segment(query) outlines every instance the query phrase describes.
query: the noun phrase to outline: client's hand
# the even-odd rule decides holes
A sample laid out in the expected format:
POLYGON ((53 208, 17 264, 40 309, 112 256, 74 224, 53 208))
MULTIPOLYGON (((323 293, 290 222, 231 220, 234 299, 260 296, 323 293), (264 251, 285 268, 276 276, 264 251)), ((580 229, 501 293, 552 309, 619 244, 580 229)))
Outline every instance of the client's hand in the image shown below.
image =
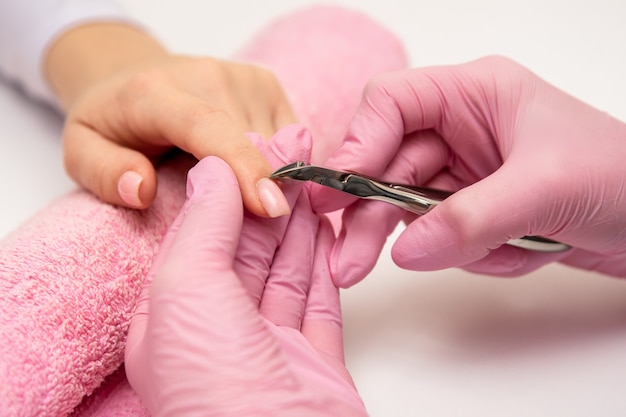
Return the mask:
MULTIPOLYGON (((276 274, 286 271, 295 275, 282 276, 283 287, 275 286, 274 291, 281 292, 285 310, 300 303, 290 299, 300 293, 290 288, 290 283, 311 279, 310 287, 306 293, 300 320, 292 320, 284 325, 276 325, 265 318, 256 303, 252 301, 234 267, 236 252, 254 241, 240 241, 243 214, 240 194, 236 179, 227 164, 214 156, 202 160, 190 173, 188 181, 188 200, 167 236, 151 270, 152 283, 146 288, 137 312, 132 320, 126 353, 127 376, 153 416, 213 415, 236 416, 268 415, 275 416, 362 416, 366 413, 343 363, 340 308, 338 291, 331 282, 327 262, 334 237, 327 221, 320 221, 316 244, 298 245, 302 228, 289 226, 274 265, 290 261, 297 268, 277 269, 276 274)), ((302 210, 315 226, 308 231, 317 230, 318 219, 308 210, 302 210)), ((299 201, 307 201, 304 192, 299 201)), ((304 241, 311 242, 305 234, 304 241)))
POLYGON ((134 27, 112 23, 95 23, 77 27, 62 36, 50 49, 45 66, 46 76, 68 114, 63 135, 65 164, 69 175, 80 184, 108 202, 134 208, 145 208, 151 205, 156 193, 156 176, 152 165, 173 148, 179 148, 199 158, 214 154, 229 163, 237 177, 246 208, 259 216, 276 217, 287 213, 287 207, 277 187, 265 178, 271 173, 270 165, 245 137, 245 132, 256 131, 269 138, 281 127, 296 120, 288 101, 277 80, 269 71, 256 66, 204 57, 200 58, 173 55, 148 34, 134 27))

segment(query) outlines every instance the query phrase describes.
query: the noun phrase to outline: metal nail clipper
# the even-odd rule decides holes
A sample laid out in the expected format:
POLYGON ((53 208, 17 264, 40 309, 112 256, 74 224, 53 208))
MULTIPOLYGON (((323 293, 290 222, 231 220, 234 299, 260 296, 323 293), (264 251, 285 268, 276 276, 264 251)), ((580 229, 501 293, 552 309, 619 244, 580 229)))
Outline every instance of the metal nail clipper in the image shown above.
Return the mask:
MULTIPOLYGON (((310 165, 303 162, 295 162, 278 169, 269 178, 281 180, 311 181, 361 198, 382 201, 395 205, 415 214, 423 215, 452 194, 451 192, 408 185, 395 184, 356 173, 340 171, 318 166, 310 165)), ((558 252, 570 249, 568 245, 539 236, 525 236, 518 239, 513 239, 507 242, 510 245, 535 251, 548 252, 558 252)))

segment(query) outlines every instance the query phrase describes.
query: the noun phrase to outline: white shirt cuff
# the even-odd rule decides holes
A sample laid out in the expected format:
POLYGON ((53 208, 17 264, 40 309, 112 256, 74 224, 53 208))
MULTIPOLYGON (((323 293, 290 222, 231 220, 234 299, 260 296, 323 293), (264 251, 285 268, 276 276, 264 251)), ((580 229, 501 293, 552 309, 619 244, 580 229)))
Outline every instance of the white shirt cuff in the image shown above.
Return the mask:
POLYGON ((60 105, 44 76, 43 69, 44 61, 48 49, 60 35, 72 28, 89 22, 108 21, 124 22, 137 26, 142 26, 135 20, 118 4, 110 0, 27 0, 25 1, 6 1, 0 8, 0 59, 0 72, 11 82, 15 83, 34 99, 44 101, 60 110, 60 105))

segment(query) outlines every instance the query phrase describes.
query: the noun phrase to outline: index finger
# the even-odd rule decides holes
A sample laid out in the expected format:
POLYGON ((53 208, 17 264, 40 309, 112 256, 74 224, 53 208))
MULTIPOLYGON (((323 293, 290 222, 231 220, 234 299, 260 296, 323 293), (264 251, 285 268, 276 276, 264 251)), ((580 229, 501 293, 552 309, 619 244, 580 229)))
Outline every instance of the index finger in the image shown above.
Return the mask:
POLYGON ((268 161, 247 137, 243 126, 237 123, 224 109, 214 107, 203 100, 164 83, 156 87, 150 86, 150 93, 134 99, 126 115, 139 135, 158 141, 162 141, 164 145, 171 144, 201 159, 207 156, 216 156, 225 161, 232 169, 238 181, 245 207, 254 214, 264 217, 275 217, 288 213, 288 206, 278 186, 273 186, 271 181, 260 181, 268 177, 273 172, 268 161), (264 198, 268 191, 273 199, 264 198), (261 189, 261 183, 265 188, 261 189))
POLYGON ((326 217, 321 216, 319 225, 317 243, 315 251, 312 277, 301 328, 301 332, 314 348, 340 362, 344 361, 342 326, 342 317, 341 312, 339 290, 334 284, 331 277, 329 263, 330 253, 335 239, 332 227, 326 217))

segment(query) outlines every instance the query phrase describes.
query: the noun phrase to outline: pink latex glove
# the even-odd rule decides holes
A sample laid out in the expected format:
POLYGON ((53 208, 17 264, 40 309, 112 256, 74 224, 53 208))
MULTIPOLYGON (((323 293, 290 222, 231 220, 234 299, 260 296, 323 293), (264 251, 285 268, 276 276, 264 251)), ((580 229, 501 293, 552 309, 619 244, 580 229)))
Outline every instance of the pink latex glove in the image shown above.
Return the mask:
MULTIPOLYGON (((242 226, 242 202, 236 179, 229 167, 221 160, 209 156, 190 171, 188 182, 188 200, 164 241, 150 273, 151 285, 146 287, 130 328, 126 353, 126 369, 130 382, 154 416, 210 415, 215 416, 283 415, 314 416, 323 415, 364 416, 365 411, 344 365, 338 289, 331 282, 327 264, 334 237, 328 223, 319 221, 311 211, 306 194, 301 193, 277 249, 271 237, 258 234, 261 230, 247 218, 242 226), (265 264, 253 265, 266 257, 269 247, 273 258, 260 305, 249 289, 255 289, 253 271, 261 276, 267 273, 265 264), (248 268, 243 268, 241 253, 254 254, 263 254, 248 260, 248 268), (255 229, 257 233, 246 233, 246 229, 255 229)), ((262 219, 267 223, 281 219, 262 219)))
MULTIPOLYGON (((626 276, 626 168, 626 129, 623 123, 562 92, 517 63, 503 57, 487 57, 467 64, 414 69, 380 76, 370 82, 342 146, 328 162, 329 166, 360 172, 399 183, 422 185, 459 192, 418 219, 402 210, 380 202, 359 201, 345 210, 343 229, 330 258, 336 284, 346 287, 356 283, 372 269, 387 237, 403 217, 409 223, 392 247, 393 260, 401 267, 414 270, 433 270, 460 266, 471 271, 503 276, 521 275, 555 260, 577 267, 620 277, 626 276), (525 235, 542 235, 577 248, 563 253, 549 254, 525 250, 502 244, 525 235)), ((352 200, 320 188, 313 189, 313 205, 316 210, 326 211, 349 204, 352 200)))

